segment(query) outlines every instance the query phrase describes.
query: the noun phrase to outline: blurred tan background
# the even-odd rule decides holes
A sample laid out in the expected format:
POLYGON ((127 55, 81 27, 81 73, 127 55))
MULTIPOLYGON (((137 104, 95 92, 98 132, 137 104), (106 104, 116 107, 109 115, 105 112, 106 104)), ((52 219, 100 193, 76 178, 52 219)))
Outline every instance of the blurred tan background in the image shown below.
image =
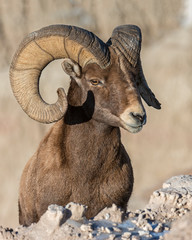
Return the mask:
MULTIPOLYGON (((135 176, 134 190, 129 207, 133 209, 144 207, 154 189, 159 188, 165 179, 177 174, 192 174, 192 84, 192 33, 191 0, 128 0, 20 0, 16 1, 6 0, 0 0, 0 157, 0 225, 14 227, 18 226, 17 205, 18 190, 20 176, 26 162, 36 150, 40 141, 50 127, 38 123, 32 120, 21 110, 12 93, 9 82, 9 66, 14 52, 25 35, 44 26, 52 24, 63 24, 76 25, 92 31, 105 41, 109 38, 114 27, 123 24, 135 24, 141 27, 143 35, 142 59, 144 72, 149 85, 162 105, 162 110, 158 111, 145 105, 148 116, 148 120, 142 131, 136 135, 122 131, 123 142, 132 160, 135 176)), ((47 101, 52 102, 56 101, 56 88, 69 85, 69 79, 63 72, 60 65, 60 60, 48 65, 41 78, 41 92, 47 101)))

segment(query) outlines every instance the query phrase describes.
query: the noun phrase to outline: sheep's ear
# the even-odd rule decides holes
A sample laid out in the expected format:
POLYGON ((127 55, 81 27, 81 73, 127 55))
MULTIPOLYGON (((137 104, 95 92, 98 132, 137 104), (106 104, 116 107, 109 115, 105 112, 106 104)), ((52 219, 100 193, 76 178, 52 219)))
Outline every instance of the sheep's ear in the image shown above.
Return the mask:
POLYGON ((61 65, 62 65, 62 67, 65 72, 65 73, 74 78, 82 76, 81 75, 81 67, 74 61, 68 58, 65 58, 61 65))

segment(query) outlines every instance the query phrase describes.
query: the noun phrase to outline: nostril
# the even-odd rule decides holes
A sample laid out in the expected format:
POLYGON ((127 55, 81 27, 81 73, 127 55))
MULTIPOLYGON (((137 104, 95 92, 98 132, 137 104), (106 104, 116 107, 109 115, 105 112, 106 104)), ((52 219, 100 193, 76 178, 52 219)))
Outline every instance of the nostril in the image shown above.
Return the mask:
POLYGON ((141 114, 132 112, 130 113, 132 117, 138 120, 139 120, 142 125, 146 123, 146 114, 141 114))

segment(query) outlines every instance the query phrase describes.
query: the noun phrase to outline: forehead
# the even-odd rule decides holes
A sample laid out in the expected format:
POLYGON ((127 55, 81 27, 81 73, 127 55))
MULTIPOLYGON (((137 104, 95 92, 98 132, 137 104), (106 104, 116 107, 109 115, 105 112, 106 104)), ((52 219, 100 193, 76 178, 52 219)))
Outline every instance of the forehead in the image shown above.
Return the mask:
POLYGON ((129 68, 129 64, 124 63, 126 62, 118 58, 116 58, 116 59, 112 61, 111 65, 105 69, 103 69, 98 65, 94 63, 95 64, 90 64, 86 66, 83 70, 83 72, 85 76, 87 79, 94 78, 102 79, 106 81, 106 83, 111 83, 122 82, 127 85, 132 85, 134 79, 132 69, 129 68))
POLYGON ((94 63, 95 64, 90 64, 85 67, 83 71, 83 74, 84 72, 86 78, 94 78, 92 77, 99 78, 107 78, 109 76, 111 69, 111 67, 109 67, 105 69, 103 69, 98 65, 94 63))

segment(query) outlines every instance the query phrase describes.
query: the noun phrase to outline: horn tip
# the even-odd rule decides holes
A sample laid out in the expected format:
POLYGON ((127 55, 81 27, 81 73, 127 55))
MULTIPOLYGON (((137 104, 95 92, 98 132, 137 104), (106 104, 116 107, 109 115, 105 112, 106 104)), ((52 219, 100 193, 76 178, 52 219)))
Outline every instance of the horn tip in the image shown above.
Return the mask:
POLYGON ((156 109, 160 110, 161 108, 161 103, 155 98, 152 105, 150 105, 156 109))

